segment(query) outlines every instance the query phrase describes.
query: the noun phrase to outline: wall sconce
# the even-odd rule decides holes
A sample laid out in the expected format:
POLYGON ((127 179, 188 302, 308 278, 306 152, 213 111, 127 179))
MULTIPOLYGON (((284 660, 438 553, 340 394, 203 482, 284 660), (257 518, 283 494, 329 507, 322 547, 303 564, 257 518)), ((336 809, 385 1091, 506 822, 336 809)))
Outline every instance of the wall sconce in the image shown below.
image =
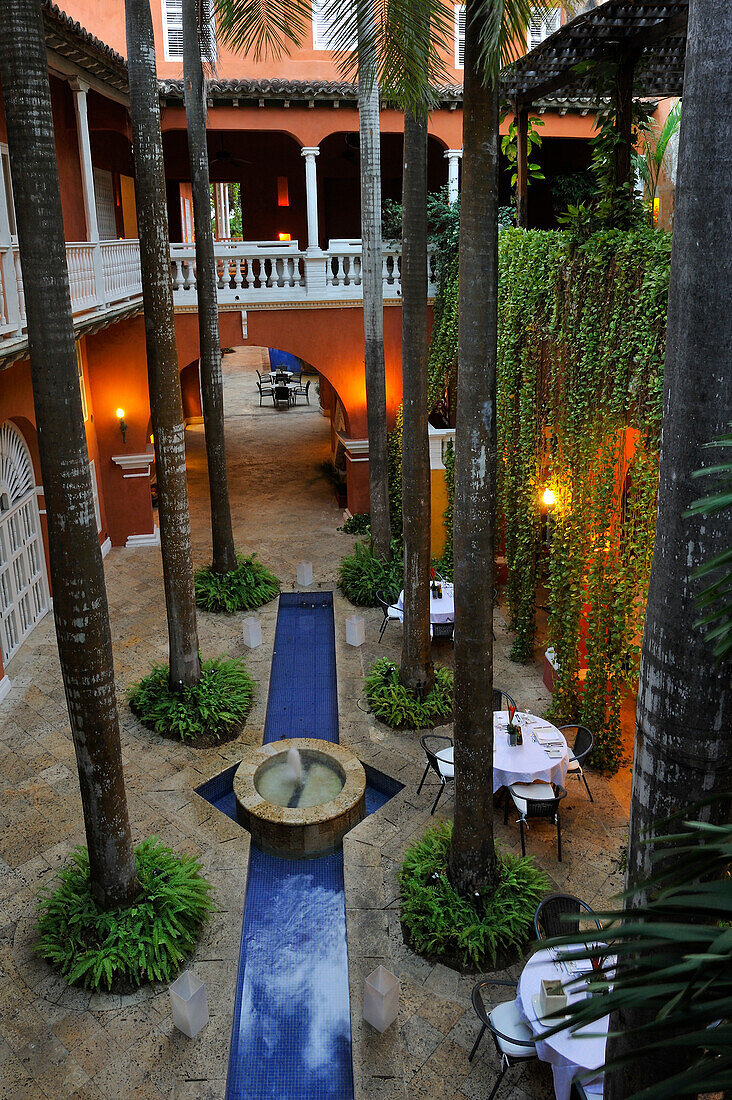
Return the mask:
POLYGON ((291 241, 291 234, 289 233, 280 232, 278 235, 280 242, 291 241))
POLYGON ((549 509, 553 508, 557 502, 555 492, 550 488, 546 488, 543 493, 542 498, 542 503, 549 509))
POLYGON ((126 443, 126 439, 127 425, 124 418, 125 413, 123 408, 119 407, 116 411, 116 415, 119 421, 119 425, 123 440, 123 444, 126 443))

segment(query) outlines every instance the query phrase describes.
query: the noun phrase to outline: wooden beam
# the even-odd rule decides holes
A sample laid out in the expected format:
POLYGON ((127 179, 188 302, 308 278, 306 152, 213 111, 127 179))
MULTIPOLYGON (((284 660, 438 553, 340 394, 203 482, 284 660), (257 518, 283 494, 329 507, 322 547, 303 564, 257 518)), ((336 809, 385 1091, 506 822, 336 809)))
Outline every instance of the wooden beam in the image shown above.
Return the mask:
POLYGON ((632 175, 632 127, 634 74, 636 63, 640 55, 638 51, 629 52, 624 50, 619 57, 616 77, 615 96, 615 130, 617 137, 613 154, 613 172, 615 193, 613 197, 613 216, 617 215, 616 204, 626 206, 632 199, 633 180, 632 175))
POLYGON ((529 108, 525 107, 516 112, 517 144, 517 156, 516 167, 517 171, 516 192, 516 225, 521 228, 527 228, 528 171, 528 130, 529 108))

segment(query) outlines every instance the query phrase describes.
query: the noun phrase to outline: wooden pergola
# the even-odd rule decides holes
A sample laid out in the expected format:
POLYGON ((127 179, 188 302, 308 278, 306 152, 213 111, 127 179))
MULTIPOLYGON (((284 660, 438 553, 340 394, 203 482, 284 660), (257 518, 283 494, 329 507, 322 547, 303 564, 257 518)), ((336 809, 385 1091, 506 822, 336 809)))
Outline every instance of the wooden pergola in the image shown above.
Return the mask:
POLYGON ((616 125, 620 139, 616 145, 615 178, 618 183, 630 182, 631 176, 632 98, 673 97, 682 96, 686 42, 688 0, 606 0, 608 1, 568 22, 527 54, 504 69, 501 75, 501 97, 515 109, 517 124, 517 225, 525 227, 527 223, 527 142, 529 113, 538 100, 560 92, 595 102, 598 107, 607 92, 598 79, 598 71, 609 63, 615 66, 614 88, 616 125))

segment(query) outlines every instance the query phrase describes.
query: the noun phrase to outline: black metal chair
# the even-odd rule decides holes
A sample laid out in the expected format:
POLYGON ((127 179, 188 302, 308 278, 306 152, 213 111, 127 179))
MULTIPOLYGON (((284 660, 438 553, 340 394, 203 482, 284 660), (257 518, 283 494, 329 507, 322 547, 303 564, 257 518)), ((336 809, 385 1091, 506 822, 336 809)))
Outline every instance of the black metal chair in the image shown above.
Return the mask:
POLYGON ((580 929, 580 922, 584 916, 594 922, 599 931, 602 931, 602 924, 589 905, 575 896, 562 893, 553 893, 545 897, 537 907, 534 918, 535 935, 539 941, 560 936, 576 934, 580 929))
POLYGON ((493 1100, 508 1069, 538 1056, 530 1027, 522 1020, 516 1002, 516 983, 498 979, 483 979, 474 986, 472 993, 472 1004, 481 1023, 481 1028, 468 1060, 473 1060, 486 1029, 491 1032, 501 1063, 501 1071, 487 1100, 493 1100), (502 987, 513 991, 513 999, 501 1002, 488 1011, 483 999, 483 991, 489 987, 502 987))
POLYGON ((311 383, 309 379, 303 387, 301 380, 299 380, 292 389, 293 399, 293 403, 297 405, 297 396, 304 396, 308 405, 309 405, 309 390, 311 383))
MULTIPOLYGON (((526 854, 525 837, 524 830, 529 828, 529 819, 548 819, 557 826, 557 839, 558 861, 562 862, 561 837, 561 819, 558 805, 567 794, 566 790, 561 786, 544 782, 534 783, 516 783, 509 786, 509 793, 519 814, 518 822, 520 826, 522 856, 526 854)), ((504 803, 504 824, 507 823, 509 806, 507 797, 504 803)))
POLYGON ((256 382, 259 393, 259 405, 262 406, 263 397, 274 397, 274 393, 272 385, 270 383, 262 381, 260 375, 260 380, 256 382))
POLYGON ((384 617, 380 629, 378 640, 380 644, 387 626, 390 621, 397 621, 401 623, 403 619, 401 610, 395 605, 388 602, 385 598, 383 591, 377 591, 376 596, 377 600, 382 609, 384 617))
POLYGON ((600 1100, 603 1095, 603 1091, 596 1091, 598 1090, 588 1091, 589 1086, 584 1086, 580 1081, 576 1080, 572 1082, 570 1096, 570 1100, 600 1100))
POLYGON ((582 766, 583 761, 587 759, 592 750, 594 743, 594 737, 589 729, 580 725, 569 725, 560 727, 560 731, 566 736, 566 731, 576 730, 573 746, 570 750, 567 773, 583 781, 590 801, 595 802, 588 785, 582 766))
POLYGON ((508 710, 510 705, 516 709, 516 704, 512 697, 507 692, 494 686, 493 691, 493 711, 499 711, 508 710))
POLYGON ((289 408, 291 404, 292 400, 290 387, 285 383, 280 383, 276 381, 273 387, 273 404, 277 408, 284 403, 289 408))
POLYGON ((420 743, 427 757, 427 763, 417 791, 418 796, 430 769, 434 771, 440 781, 440 788, 431 810, 431 815, 433 815, 448 781, 454 780, 454 764, 439 758, 437 753, 453 745, 453 739, 446 735, 428 734, 420 737, 420 743))

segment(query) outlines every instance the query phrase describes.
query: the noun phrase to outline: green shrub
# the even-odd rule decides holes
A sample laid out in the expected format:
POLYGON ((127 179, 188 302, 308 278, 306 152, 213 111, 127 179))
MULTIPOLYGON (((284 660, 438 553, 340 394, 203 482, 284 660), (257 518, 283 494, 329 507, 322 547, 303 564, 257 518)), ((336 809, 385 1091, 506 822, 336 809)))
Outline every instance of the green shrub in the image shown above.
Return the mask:
POLYGON ((443 724, 453 716, 453 672, 445 667, 436 667, 434 687, 422 703, 415 694, 400 683, 398 666, 387 658, 380 658, 369 669, 364 682, 366 700, 372 713, 378 718, 393 729, 424 729, 443 724))
POLYGON ((533 916, 538 903, 551 887, 544 873, 534 866, 531 858, 499 853, 500 881, 494 890, 481 896, 478 902, 459 896, 448 880, 447 869, 452 823, 444 823, 429 828, 420 839, 407 850, 399 876, 401 892, 401 920, 407 941, 414 950, 424 955, 441 957, 464 968, 484 970, 494 967, 500 956, 512 951, 518 952, 533 934, 533 916), (440 878, 430 879, 436 873, 440 878))
POLYGON ((237 555, 237 566, 235 570, 224 574, 215 573, 211 568, 198 569, 194 578, 196 602, 199 607, 209 612, 222 612, 230 614, 240 610, 250 610, 259 607, 275 598, 279 591, 280 586, 278 578, 256 559, 256 554, 248 557, 237 555))
POLYGON ((338 530, 351 535, 370 535, 370 513, 359 513, 350 516, 346 519, 343 525, 337 528, 338 530))
POLYGON ((342 559, 339 569, 339 585, 348 599, 357 606, 373 607, 378 605, 377 592, 382 592, 387 600, 396 600, 403 586, 403 553, 401 543, 397 540, 393 540, 391 546, 392 556, 390 562, 384 562, 374 551, 370 542, 365 540, 358 540, 355 545, 353 552, 342 559))
POLYGON ((100 911, 90 893, 89 859, 87 849, 78 846, 58 875, 59 884, 44 890, 38 904, 40 942, 36 950, 71 984, 81 984, 94 991, 116 989, 123 991, 147 981, 169 982, 179 970, 194 946, 204 923, 213 907, 210 884, 200 875, 201 866, 195 859, 173 852, 154 836, 142 842, 135 851, 140 893, 130 906, 100 911))
POLYGON ((148 675, 130 687, 128 697, 131 708, 144 725, 162 735, 188 742, 206 736, 215 741, 235 735, 245 720, 253 703, 255 683, 242 661, 219 657, 202 663, 200 681, 196 686, 182 688, 180 692, 170 691, 168 665, 155 665, 148 675))

